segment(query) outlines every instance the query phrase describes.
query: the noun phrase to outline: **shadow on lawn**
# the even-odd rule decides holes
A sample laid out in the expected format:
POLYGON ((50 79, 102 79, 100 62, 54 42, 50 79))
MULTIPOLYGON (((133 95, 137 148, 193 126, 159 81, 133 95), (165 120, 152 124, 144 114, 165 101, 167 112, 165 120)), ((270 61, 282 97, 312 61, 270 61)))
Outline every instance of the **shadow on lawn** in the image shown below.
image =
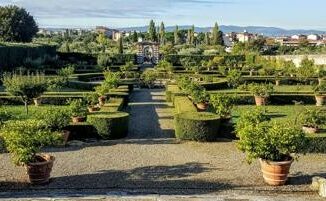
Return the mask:
POLYGON ((326 178, 326 172, 323 172, 311 174, 305 174, 301 172, 297 172, 299 173, 293 174, 293 175, 289 177, 289 179, 287 183, 290 185, 302 185, 311 184, 312 180, 312 178, 317 176, 321 177, 326 178))
POLYGON ((134 193, 167 195, 178 194, 190 195, 195 194, 205 194, 233 188, 230 184, 222 182, 210 181, 192 178, 195 176, 202 173, 211 171, 217 169, 210 168, 209 164, 201 163, 187 163, 173 166, 151 166, 143 167, 127 170, 102 170, 91 174, 67 176, 53 178, 48 185, 42 186, 21 185, 12 183, 7 186, 0 184, 0 191, 6 190, 7 192, 11 192, 10 196, 23 197, 28 194, 16 194, 17 191, 26 191, 30 192, 35 190, 34 195, 39 195, 36 191, 45 191, 52 192, 51 197, 55 196, 54 191, 65 190, 67 193, 74 190, 78 190, 82 192, 90 190, 94 194, 106 194, 110 191, 130 192, 131 191, 134 193))

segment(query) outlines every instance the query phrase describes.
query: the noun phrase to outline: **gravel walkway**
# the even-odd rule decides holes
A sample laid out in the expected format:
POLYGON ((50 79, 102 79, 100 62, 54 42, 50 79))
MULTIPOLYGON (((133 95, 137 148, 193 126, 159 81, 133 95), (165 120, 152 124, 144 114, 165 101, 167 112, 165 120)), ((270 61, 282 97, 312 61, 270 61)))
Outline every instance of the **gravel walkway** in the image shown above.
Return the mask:
POLYGON ((13 166, 8 154, 0 154, 0 197, 28 197, 36 194, 40 196, 91 195, 140 195, 144 194, 175 195, 232 195, 236 197, 243 195, 253 196, 260 195, 276 197, 286 195, 290 197, 303 196, 318 200, 317 194, 310 191, 309 186, 312 176, 317 175, 326 177, 326 154, 308 154, 301 157, 299 161, 294 163, 291 170, 291 177, 288 185, 281 187, 271 187, 264 184, 259 170, 259 166, 257 162, 251 165, 245 163, 243 154, 236 150, 234 142, 224 141, 213 143, 179 142, 173 138, 173 108, 168 104, 164 102, 164 90, 144 90, 135 91, 131 99, 129 111, 131 115, 129 136, 125 139, 113 141, 103 141, 81 146, 72 146, 65 148, 54 148, 47 150, 57 158, 52 174, 52 181, 46 186, 31 186, 26 183, 26 176, 23 168, 13 166))

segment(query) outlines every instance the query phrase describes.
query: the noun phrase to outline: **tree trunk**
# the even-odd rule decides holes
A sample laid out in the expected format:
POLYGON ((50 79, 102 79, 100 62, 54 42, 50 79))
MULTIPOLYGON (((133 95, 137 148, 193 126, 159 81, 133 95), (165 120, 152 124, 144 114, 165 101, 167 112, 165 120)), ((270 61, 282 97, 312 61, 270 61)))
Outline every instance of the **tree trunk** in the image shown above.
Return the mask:
POLYGON ((28 101, 24 101, 25 109, 27 116, 28 114, 29 111, 28 110, 28 101))

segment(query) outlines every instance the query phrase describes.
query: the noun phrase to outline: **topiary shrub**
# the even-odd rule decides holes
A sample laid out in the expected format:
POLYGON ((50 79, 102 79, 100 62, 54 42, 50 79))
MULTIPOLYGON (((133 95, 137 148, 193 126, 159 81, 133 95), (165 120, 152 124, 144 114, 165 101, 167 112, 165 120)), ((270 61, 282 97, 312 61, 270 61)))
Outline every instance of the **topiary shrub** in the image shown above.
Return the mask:
POLYGON ((87 119, 88 123, 89 123, 95 127, 99 135, 104 139, 118 139, 123 138, 127 136, 128 132, 129 115, 128 113, 120 112, 114 112, 112 113, 97 113, 99 114, 88 115, 87 119))
POLYGON ((175 127, 175 134, 178 139, 188 140, 201 141, 212 141, 216 140, 219 136, 218 131, 219 131, 220 121, 220 117, 217 115, 213 113, 204 112, 198 113, 200 112, 186 112, 184 113, 176 114, 175 117, 174 121, 175 127))

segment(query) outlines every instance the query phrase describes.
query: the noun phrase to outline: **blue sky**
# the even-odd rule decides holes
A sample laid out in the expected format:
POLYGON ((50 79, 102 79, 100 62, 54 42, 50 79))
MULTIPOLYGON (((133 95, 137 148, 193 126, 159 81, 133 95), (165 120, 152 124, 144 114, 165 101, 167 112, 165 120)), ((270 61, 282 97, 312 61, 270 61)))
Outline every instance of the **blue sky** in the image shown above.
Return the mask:
POLYGON ((0 0, 0 5, 15 4, 26 8, 36 19, 40 26, 65 27, 93 27, 97 25, 105 25, 111 27, 121 27, 146 25, 151 18, 157 22, 164 21, 166 25, 189 25, 194 24, 201 27, 212 26, 216 20, 219 24, 228 25, 237 25, 246 26, 255 25, 280 27, 290 29, 298 28, 303 29, 313 29, 326 30, 326 14, 325 10, 326 4, 326 0, 222 0, 0 0))

